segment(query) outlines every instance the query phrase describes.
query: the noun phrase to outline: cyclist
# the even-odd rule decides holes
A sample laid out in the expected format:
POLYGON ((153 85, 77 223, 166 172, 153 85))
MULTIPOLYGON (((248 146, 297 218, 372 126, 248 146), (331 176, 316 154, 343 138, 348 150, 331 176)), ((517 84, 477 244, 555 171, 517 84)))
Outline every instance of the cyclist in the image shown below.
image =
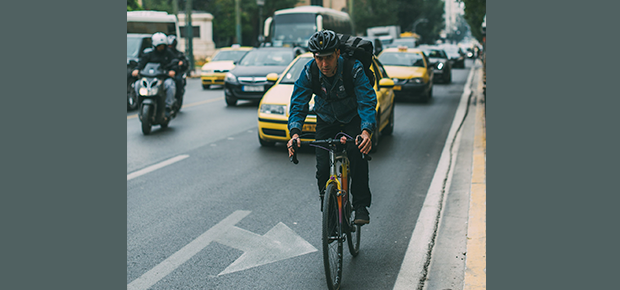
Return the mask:
MULTIPOLYGON (((367 154, 371 149, 371 136, 376 126, 375 121, 377 98, 374 90, 359 60, 355 60, 351 75, 353 79, 355 95, 347 95, 344 85, 343 76, 344 59, 340 54, 340 40, 334 31, 323 30, 313 34, 308 42, 308 48, 314 55, 314 59, 306 64, 295 84, 291 99, 291 105, 289 114, 288 127, 291 137, 287 144, 289 157, 293 155, 292 146, 294 139, 300 147, 299 140, 304 121, 309 111, 309 102, 313 94, 311 66, 316 64, 319 69, 319 79, 322 91, 316 95, 314 110, 317 116, 316 133, 316 140, 332 138, 339 132, 343 132, 351 136, 362 136, 362 142, 356 142, 357 149, 352 144, 348 151, 351 166, 353 205, 355 212, 354 222, 359 225, 368 224, 370 220, 367 208, 371 203, 371 193, 369 188, 368 167, 367 160, 362 159, 361 153, 367 154)), ((327 151, 316 147, 316 155, 317 169, 316 176, 320 195, 323 196, 326 183, 329 177, 329 155, 327 151)))

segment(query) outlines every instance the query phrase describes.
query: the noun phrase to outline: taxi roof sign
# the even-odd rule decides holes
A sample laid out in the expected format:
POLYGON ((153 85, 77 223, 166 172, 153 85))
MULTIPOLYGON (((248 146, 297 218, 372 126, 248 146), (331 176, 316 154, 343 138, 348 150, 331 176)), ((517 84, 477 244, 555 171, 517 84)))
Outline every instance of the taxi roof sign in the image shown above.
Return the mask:
POLYGON ((403 45, 399 46, 398 47, 398 51, 407 51, 408 47, 406 46, 401 46, 403 45))

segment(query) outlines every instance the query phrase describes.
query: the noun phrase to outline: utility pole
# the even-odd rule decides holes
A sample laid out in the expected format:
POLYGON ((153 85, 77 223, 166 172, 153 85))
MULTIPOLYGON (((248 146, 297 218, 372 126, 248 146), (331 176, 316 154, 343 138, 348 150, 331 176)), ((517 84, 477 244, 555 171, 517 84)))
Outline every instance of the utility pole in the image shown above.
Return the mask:
POLYGON ((187 37, 186 44, 186 54, 188 58, 189 62, 189 68, 190 72, 193 72, 194 68, 193 44, 193 29, 191 20, 192 18, 191 14, 192 8, 192 0, 187 0, 186 3, 186 30, 187 28, 186 37, 187 37))
POLYGON ((352 0, 348 0, 348 12, 351 19, 352 31, 352 33, 354 36, 357 35, 356 33, 354 17, 353 16, 353 11, 354 1, 352 0))
POLYGON ((262 9, 265 3, 265 0, 256 0, 258 8, 259 8, 258 17, 259 15, 258 20, 259 18, 258 24, 259 28, 259 32, 258 36, 259 44, 263 42, 264 39, 263 34, 263 18, 262 9))
POLYGON ((242 44, 241 33, 241 29, 240 10, 240 0, 235 0, 235 4, 236 20, 236 34, 237 42, 240 46, 242 44))

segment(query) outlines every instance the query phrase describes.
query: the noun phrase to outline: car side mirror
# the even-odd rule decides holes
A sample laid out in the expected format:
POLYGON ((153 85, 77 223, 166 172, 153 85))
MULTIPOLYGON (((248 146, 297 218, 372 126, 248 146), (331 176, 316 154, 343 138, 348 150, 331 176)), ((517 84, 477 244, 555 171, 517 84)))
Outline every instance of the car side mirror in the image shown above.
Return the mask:
POLYGON ((379 81, 379 87, 382 88, 391 88, 395 85, 393 80, 388 78, 384 78, 379 81))
POLYGON ((277 73, 269 73, 266 77, 268 81, 276 82, 277 81, 279 77, 277 73))

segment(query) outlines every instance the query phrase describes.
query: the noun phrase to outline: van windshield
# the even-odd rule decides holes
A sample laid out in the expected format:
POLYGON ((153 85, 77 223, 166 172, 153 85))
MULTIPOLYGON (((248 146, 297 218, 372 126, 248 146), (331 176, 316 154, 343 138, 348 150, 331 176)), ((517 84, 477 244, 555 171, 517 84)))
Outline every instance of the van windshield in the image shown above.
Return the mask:
POLYGON ((141 46, 142 38, 136 37, 129 37, 128 35, 127 40, 127 57, 130 58, 137 58, 139 54, 140 46, 141 46))
POLYGON ((158 32, 162 32, 168 35, 176 35, 176 27, 175 23, 167 22, 149 22, 131 21, 127 21, 127 33, 142 34, 152 34, 158 32))

